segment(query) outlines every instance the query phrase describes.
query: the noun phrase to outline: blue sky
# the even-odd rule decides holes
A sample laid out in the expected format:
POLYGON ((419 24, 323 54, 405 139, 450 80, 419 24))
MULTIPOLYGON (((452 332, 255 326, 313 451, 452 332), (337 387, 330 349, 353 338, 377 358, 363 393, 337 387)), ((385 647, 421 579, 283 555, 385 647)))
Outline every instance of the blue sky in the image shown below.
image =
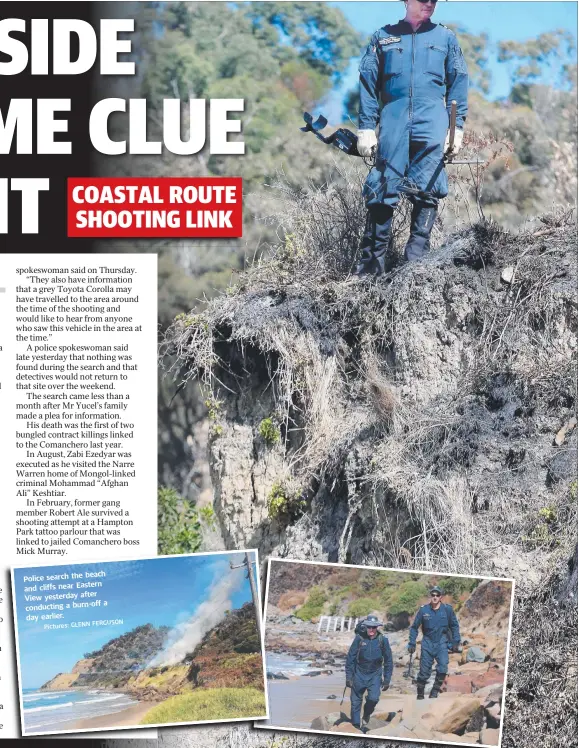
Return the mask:
MULTIPOLYGON (((22 684, 23 688, 36 688, 60 672, 68 672, 83 653, 97 649, 110 640, 140 625, 147 624, 172 626, 191 617, 199 605, 208 599, 214 586, 231 574, 236 576, 234 589, 229 598, 234 609, 251 600, 251 589, 243 569, 230 571, 229 560, 236 564, 243 560, 243 555, 230 553, 202 556, 173 557, 140 561, 115 562, 15 569, 14 574, 17 610, 22 684), (94 588, 100 598, 108 601, 109 606, 63 611, 66 618, 49 622, 56 623, 102 619, 123 619, 123 625, 51 630, 43 630, 44 621, 26 622, 25 606, 39 604, 24 601, 24 588, 34 583, 22 581, 24 576, 57 574, 101 570, 106 572, 106 578, 94 580, 103 582, 103 588, 94 588)), ((42 595, 42 591, 25 594, 42 595)), ((43 615, 35 610, 32 615, 43 615)), ((43 594, 55 594, 51 591, 43 594)))
MULTIPOLYGON (((496 61, 496 51, 492 45, 502 40, 510 39, 519 41, 534 38, 542 33, 560 28, 570 32, 577 38, 577 3, 548 0, 504 2, 500 0, 479 2, 471 0, 466 1, 452 0, 448 2, 439 1, 433 18, 434 22, 458 24, 473 34, 488 33, 491 44, 491 51, 489 67, 492 74, 490 98, 501 98, 507 96, 510 89, 508 67, 496 61)), ((340 8, 355 28, 368 37, 376 30, 387 23, 394 23, 405 15, 404 4, 398 0, 386 2, 337 2, 331 3, 340 8)), ((357 85, 357 61, 353 61, 344 82, 331 101, 330 119, 334 120, 337 112, 339 117, 341 100, 344 94, 357 85)))

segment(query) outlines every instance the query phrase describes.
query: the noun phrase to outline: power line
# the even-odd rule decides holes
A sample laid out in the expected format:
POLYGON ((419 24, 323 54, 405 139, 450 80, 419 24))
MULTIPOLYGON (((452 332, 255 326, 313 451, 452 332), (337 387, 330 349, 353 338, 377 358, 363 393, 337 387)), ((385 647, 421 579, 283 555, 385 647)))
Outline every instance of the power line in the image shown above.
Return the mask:
POLYGON ((230 561, 230 569, 246 568, 246 578, 249 579, 253 602, 258 633, 260 632, 260 608, 256 585, 253 573, 253 568, 256 564, 256 562, 251 560, 249 552, 246 551, 243 563, 234 566, 230 561))

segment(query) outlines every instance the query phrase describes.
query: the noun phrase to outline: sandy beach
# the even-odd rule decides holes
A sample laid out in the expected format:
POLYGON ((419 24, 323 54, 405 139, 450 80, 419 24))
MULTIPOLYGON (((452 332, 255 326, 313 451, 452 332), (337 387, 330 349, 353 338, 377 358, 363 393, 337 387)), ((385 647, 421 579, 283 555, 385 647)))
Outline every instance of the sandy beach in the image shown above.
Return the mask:
POLYGON ((113 713, 90 718, 81 719, 76 721, 65 729, 69 730, 79 731, 97 729, 113 729, 116 727, 138 726, 146 713, 160 702, 156 701, 149 701, 145 702, 140 702, 120 711, 113 713))

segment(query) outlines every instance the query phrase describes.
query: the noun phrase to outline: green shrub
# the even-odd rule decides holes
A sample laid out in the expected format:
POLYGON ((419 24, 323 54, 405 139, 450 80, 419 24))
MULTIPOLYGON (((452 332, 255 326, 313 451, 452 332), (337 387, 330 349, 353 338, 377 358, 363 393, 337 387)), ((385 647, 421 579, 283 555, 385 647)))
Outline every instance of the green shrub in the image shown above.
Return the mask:
POLYGON ((306 603, 296 611, 295 615, 302 620, 307 621, 317 616, 321 615, 325 603, 327 599, 325 591, 319 587, 313 587, 310 591, 306 603))
POLYGON ((406 581, 395 590, 388 600, 387 609, 389 615, 396 615, 400 613, 412 613, 416 611, 420 599, 427 594, 427 587, 424 582, 414 581, 406 581))
POLYGON ((269 417, 262 420, 259 425, 258 430, 260 436, 269 447, 279 443, 281 437, 279 427, 272 417, 269 417))
POLYGON ((380 602, 377 598, 363 597, 365 598, 360 598, 350 603, 347 610, 347 616, 360 617, 368 615, 371 612, 380 608, 381 606, 380 602))
POLYGON ((445 594, 451 596, 457 600, 464 593, 469 593, 473 591, 478 584, 480 580, 469 578, 447 578, 438 581, 439 586, 442 588, 445 594))
POLYGON ((196 689, 190 692, 169 698, 151 709, 146 713, 140 724, 167 724, 171 723, 257 717, 266 716, 265 693, 254 688, 216 688, 214 689, 196 689))
POLYGON ((272 519, 285 519, 290 520, 297 517, 303 512, 306 507, 306 502, 303 498, 301 492, 290 489, 280 481, 274 483, 267 497, 268 516, 272 519))
POLYGON ((158 491, 158 555, 167 555, 189 553, 193 553, 199 550, 202 540, 201 523, 198 512, 188 501, 179 496, 174 489, 161 487, 158 491))

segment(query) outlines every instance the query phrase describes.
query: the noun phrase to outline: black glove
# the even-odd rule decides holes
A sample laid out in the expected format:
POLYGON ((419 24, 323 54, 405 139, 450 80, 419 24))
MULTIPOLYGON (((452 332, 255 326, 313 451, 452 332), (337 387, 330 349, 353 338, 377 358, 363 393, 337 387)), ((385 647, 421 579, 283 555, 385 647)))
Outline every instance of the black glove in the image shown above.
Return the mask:
POLYGON ((413 654, 414 653, 416 648, 415 645, 413 645, 409 644, 407 647, 408 652, 411 654, 413 654))
POLYGON ((350 679, 346 679, 346 688, 352 688, 352 681, 350 679))
POLYGON ((382 682, 381 690, 384 692, 388 690, 390 686, 390 684, 385 682, 382 682))
POLYGON ((460 645, 458 644, 453 644, 451 648, 451 652, 454 653, 460 653, 460 645))

